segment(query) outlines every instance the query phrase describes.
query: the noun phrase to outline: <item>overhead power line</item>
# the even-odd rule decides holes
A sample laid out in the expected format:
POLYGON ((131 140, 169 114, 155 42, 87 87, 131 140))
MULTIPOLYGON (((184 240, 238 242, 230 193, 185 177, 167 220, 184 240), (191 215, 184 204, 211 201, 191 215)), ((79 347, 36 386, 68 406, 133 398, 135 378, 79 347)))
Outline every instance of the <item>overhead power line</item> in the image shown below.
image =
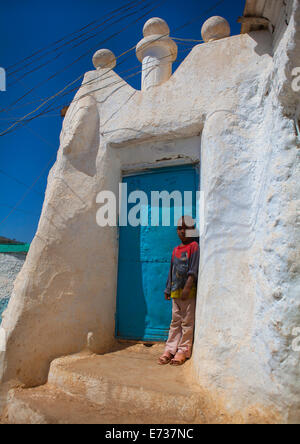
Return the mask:
MULTIPOLYGON (((45 172, 49 167, 53 160, 56 155, 52 157, 49 162, 46 166, 42 171, 40 175, 38 176, 19 201, 11 210, 5 218, 0 221, 0 225, 4 223, 18 208, 40 179, 45 172)), ((203 12, 201 18, 204 14, 208 13, 224 2, 226 0, 221 0, 218 2, 212 7, 203 12)), ((182 26, 178 28, 177 27, 177 31, 195 22, 195 21, 200 19, 200 17, 197 17, 197 18, 190 21, 186 23, 182 26)), ((127 53, 131 50, 129 50, 124 53, 127 53)), ((75 82, 71 82, 72 85, 75 82)), ((64 88, 63 92, 66 89, 64 88)), ((122 55, 121 53, 120 58, 122 55)))
MULTIPOLYGON (((29 185, 25 183, 19 179, 6 172, 1 169, 0 172, 1 175, 5 176, 11 180, 12 180, 18 184, 24 186, 25 188, 29 188, 29 185)), ((36 192, 38 195, 43 197, 45 196, 41 193, 36 192)))
POLYGON ((16 211, 17 209, 22 203, 34 187, 36 184, 41 178, 46 171, 48 171, 49 167, 53 162, 53 161, 57 154, 55 152, 55 155, 51 157, 50 161, 47 164, 29 187, 20 200, 14 205, 9 213, 1 220, 0 221, 0 225, 4 223, 12 213, 16 211))
MULTIPOLYGON (((41 193, 34 191, 33 189, 36 184, 40 179, 44 173, 48 170, 49 166, 53 161, 56 156, 56 153, 50 160, 46 166, 32 184, 29 186, 25 183, 21 181, 17 178, 9 174, 2 170, 0 170, 0 174, 4 175, 5 176, 19 184, 26 187, 28 189, 27 190, 20 200, 19 200, 15 206, 10 206, 11 211, 9 212, 7 216, 0 221, 0 225, 6 221, 10 215, 14 213, 15 211, 19 211, 24 212, 24 210, 20 210, 18 209, 19 207, 31 191, 40 196, 44 197, 45 196, 41 193)), ((135 76, 141 72, 141 70, 136 73, 130 75, 129 77, 135 76)), ((120 81, 114 83, 119 83, 124 81, 122 80, 120 81)), ((188 50, 183 50, 180 52, 185 52, 188 50)), ((163 57, 161 59, 169 57, 167 56, 163 57)), ((32 213, 28 213, 28 212, 25 214, 34 214, 32 213)))
MULTIPOLYGON (((196 44, 191 42, 203 43, 203 40, 183 39, 179 39, 174 37, 170 37, 174 40, 181 40, 176 44, 189 47, 191 49, 196 46, 198 46, 196 44), (184 42, 180 44, 180 41, 187 41, 186 45, 184 42), (187 43, 190 42, 192 43, 187 43)), ((44 97, 45 98, 41 98, 27 102, 26 102, 22 104, 10 107, 10 109, 18 109, 23 108, 29 105, 37 104, 42 102, 47 99, 44 97)), ((131 71, 140 67, 140 64, 120 72, 118 72, 118 75, 122 75, 124 73, 128 73, 126 72, 131 71)), ((73 88, 65 93, 61 95, 61 97, 66 95, 78 89, 78 86, 77 88, 73 88)), ((0 118, 0 121, 11 121, 11 119, 7 118, 0 118)), ((135 48, 135 46, 129 49, 129 51, 133 51, 135 48)), ((176 63, 178 63, 178 60, 176 60, 176 63)), ((82 84, 79 88, 83 86, 82 84)))
MULTIPOLYGON (((90 27, 99 21, 99 19, 95 20, 94 20, 83 27, 71 33, 66 35, 59 39, 49 44, 30 55, 11 65, 6 68, 6 70, 9 74, 10 71, 13 67, 21 65, 24 61, 31 59, 42 53, 46 50, 54 46, 55 46, 64 40, 90 27)), ((137 0, 135 0, 128 3, 127 3, 121 7, 118 8, 102 16, 102 19, 108 16, 123 10, 126 7, 132 4, 137 2, 137 0)))
MULTIPOLYGON (((84 74, 80 75, 80 76, 57 93, 47 99, 40 105, 34 110, 31 112, 22 117, 19 121, 14 123, 9 127, 4 132, 0 133, 0 136, 4 136, 6 134, 17 125, 21 122, 25 120, 30 116, 40 109, 51 100, 55 99, 57 97, 64 92, 68 88, 78 81, 82 78, 84 74)), ((215 5, 209 8, 205 11, 202 14, 202 15, 195 18, 187 22, 183 25, 175 29, 174 32, 182 29, 188 26, 203 17, 203 14, 205 14, 216 8, 216 7, 225 2, 225 0, 219 0, 215 5)), ((131 51, 133 49, 132 48, 120 55, 118 58, 131 51)), ((157 40, 164 37, 163 35, 159 36, 157 40)), ((138 19, 139 21, 143 16, 138 19)), ((127 29, 128 26, 124 28, 127 29)))
POLYGON ((204 42, 203 39, 199 40, 191 39, 187 39, 175 37, 170 37, 174 40, 185 42, 192 42, 190 43, 195 42, 200 43, 204 42))
MULTIPOLYGON (((72 66, 84 57, 91 53, 92 49, 88 49, 90 50, 83 54, 72 62, 43 81, 39 83, 29 90, 24 94, 5 108, 0 109, 0 113, 5 112, 11 108, 22 100, 31 93, 40 87, 56 77, 67 69, 72 66)), ((126 30, 132 25, 136 23, 142 19, 159 6, 168 0, 163 0, 161 1, 156 1, 154 7, 153 7, 141 16, 136 19, 123 28, 119 31, 111 35, 97 44, 97 47, 115 37, 119 35, 126 30)), ((154 3, 151 0, 147 5, 140 9, 138 12, 145 9, 154 3)))
MULTIPOLYGON (((38 114, 31 117, 28 117, 37 111, 53 98, 53 96, 46 99, 44 103, 43 103, 32 112, 28 114, 20 119, 15 121, 11 128, 6 131, 4 135, 11 133, 15 128, 18 123, 20 125, 15 129, 17 129, 21 126, 23 126, 31 121, 49 113, 61 109, 62 105, 52 108, 50 108, 51 104, 44 110, 38 114)), ((73 103, 80 100, 85 96, 103 89, 106 89, 112 86, 117 85, 143 72, 143 70, 147 70, 147 68, 143 68, 145 69, 140 69, 136 72, 130 75, 124 77, 120 80, 114 81, 104 86, 91 91, 73 100, 73 103)), ((78 91, 82 88, 88 84, 90 85, 99 81, 102 76, 99 77, 99 78, 88 81, 82 84, 79 88, 77 87, 71 89, 63 94, 60 92, 55 95, 63 96, 69 94, 74 91, 78 91)), ((190 50, 190 48, 186 49, 178 51, 180 52, 186 52, 190 50)), ((169 58, 169 56, 165 56, 159 59, 160 60, 165 58, 169 58)), ((103 79, 104 80, 114 76, 109 76, 103 79)), ((80 79, 77 78, 73 83, 78 81, 80 79)), ((141 67, 139 65, 134 68, 141 67)), ((128 71, 132 70, 133 68, 130 68, 128 71)), ((177 61, 181 62, 183 59, 177 61)), ((65 89, 69 87, 67 86, 65 89)))
POLYGON ((13 71, 10 75, 15 75, 26 67, 27 67, 37 62, 42 58, 49 54, 57 52, 59 49, 64 48, 80 38, 81 40, 69 48, 62 50, 52 58, 47 60, 41 64, 24 73, 19 77, 8 84, 9 87, 13 86, 25 77, 39 70, 48 65, 59 58, 67 51, 69 51, 83 44, 90 39, 94 38, 101 33, 113 25, 128 17, 137 13, 139 11, 135 11, 130 14, 124 15, 125 12, 130 10, 147 0, 139 0, 135 2, 134 6, 125 9, 120 13, 114 15, 103 21, 95 27, 89 30, 90 33, 92 30, 100 28, 96 33, 92 35, 88 35, 88 31, 78 36, 56 48, 43 54, 39 59, 31 61, 18 70, 13 71), (122 17, 104 27, 103 25, 115 18, 120 15, 122 17), (82 38, 88 36, 84 39, 82 38))
POLYGON ((13 209, 14 209, 14 211, 16 211, 24 213, 24 214, 37 216, 39 214, 37 213, 29 212, 22 209, 16 208, 15 207, 15 210, 13 206, 10 206, 5 204, 1 204, 0 202, 0 207, 4 208, 13 209))
MULTIPOLYGON (((21 127, 34 120, 38 118, 43 117, 49 116, 49 113, 54 112, 60 110, 64 106, 61 104, 50 109, 50 105, 44 110, 40 112, 40 113, 29 118, 21 121, 16 119, 16 123, 19 123, 19 126, 17 128, 13 128, 5 134, 9 134, 21 127)), ((106 89, 112 86, 117 86, 125 81, 138 75, 149 68, 143 68, 145 69, 140 69, 132 74, 124 77, 120 80, 114 81, 104 86, 91 91, 73 100, 72 103, 74 103, 80 100, 87 95, 101 90, 106 89)), ((69 94, 74 91, 78 91, 89 82, 86 83, 79 87, 72 88, 72 89, 61 95, 61 97, 65 95, 69 94)), ((186 52, 190 50, 190 48, 186 48, 188 49, 179 50, 179 52, 186 52)), ((91 81, 90 84, 98 82, 99 78, 91 81)), ((169 56, 165 56, 159 59, 160 60, 165 58, 169 58, 169 56)), ((183 58, 178 60, 179 63, 185 59, 183 58)), ((57 116, 61 117, 61 115, 57 113, 56 117, 57 116)), ((112 77, 114 76, 110 76, 105 79, 112 77)), ((125 71, 133 70, 131 69, 125 71)), ((70 104, 66 105, 67 106, 71 105, 70 104)))

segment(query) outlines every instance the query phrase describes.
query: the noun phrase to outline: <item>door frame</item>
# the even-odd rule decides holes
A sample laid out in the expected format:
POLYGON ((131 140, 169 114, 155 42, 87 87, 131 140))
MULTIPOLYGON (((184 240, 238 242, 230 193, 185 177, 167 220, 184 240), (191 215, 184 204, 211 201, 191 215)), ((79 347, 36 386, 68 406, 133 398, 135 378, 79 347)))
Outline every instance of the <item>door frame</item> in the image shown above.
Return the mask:
MULTIPOLYGON (((195 170, 196 191, 200 190, 201 184, 201 163, 199 159, 198 161, 189 163, 179 163, 177 162, 172 165, 164 166, 142 167, 134 169, 122 170, 121 179, 121 183, 123 183, 124 178, 128 177, 144 175, 159 173, 169 171, 189 169, 193 167, 195 170)), ((120 252, 119 245, 120 236, 119 215, 118 216, 117 234, 118 238, 118 258, 117 265, 116 300, 115 323, 115 339, 119 341, 127 342, 140 343, 160 343, 165 341, 160 340, 154 341, 156 340, 128 339, 118 335, 118 324, 119 302, 119 296, 118 298, 119 290, 118 286, 119 274, 119 256, 120 252)))

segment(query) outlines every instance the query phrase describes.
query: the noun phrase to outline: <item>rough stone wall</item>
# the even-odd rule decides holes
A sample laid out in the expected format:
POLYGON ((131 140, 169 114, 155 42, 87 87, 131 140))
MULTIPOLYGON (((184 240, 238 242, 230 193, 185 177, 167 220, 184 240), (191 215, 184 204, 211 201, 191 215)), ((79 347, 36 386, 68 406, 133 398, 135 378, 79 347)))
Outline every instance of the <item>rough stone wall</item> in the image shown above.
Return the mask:
POLYGON ((300 212, 299 147, 296 136, 294 120, 300 96, 292 88, 292 70, 300 61, 299 21, 300 15, 299 4, 296 0, 293 4, 293 13, 284 35, 274 54, 273 58, 258 80, 239 85, 239 102, 234 113, 225 111, 214 114, 207 119, 202 136, 202 187, 211 198, 206 202, 206 232, 202 239, 202 251, 194 362, 200 381, 204 381, 225 400, 226 407, 232 410, 247 404, 254 406, 271 405, 282 422, 300 422, 300 382, 299 351, 293 350, 293 330, 300 326, 300 298, 299 216, 300 212))
POLYGON ((197 308, 196 334, 193 363, 198 378, 230 412, 251 408, 278 412, 278 421, 299 420, 299 369, 296 355, 291 346, 291 328, 299 324, 299 259, 298 255, 299 231, 296 224, 299 171, 296 161, 298 151, 292 114, 298 100, 289 87, 289 67, 298 57, 299 4, 295 0, 291 21, 274 55, 271 36, 266 30, 196 46, 170 80, 161 86, 145 93, 133 89, 114 73, 103 69, 87 73, 81 88, 68 111, 64 122, 58 159, 50 174, 41 220, 26 263, 16 282, 13 295, 3 323, 7 336, 7 352, 0 355, 0 376, 3 382, 17 378, 28 386, 46 382, 50 362, 58 356, 73 353, 87 346, 95 352, 108 351, 114 339, 114 315, 115 311, 118 243, 116 228, 100 228, 96 225, 97 195, 101 190, 112 190, 118 195, 118 185, 125 167, 145 163, 156 166, 171 158, 179 163, 195 157, 194 149, 183 151, 184 139, 193 140, 202 152, 202 189, 205 193, 206 229, 201 241, 202 250, 197 308))
POLYGON ((7 305, 9 299, 11 295, 13 288, 14 282, 24 263, 26 258, 26 254, 21 253, 7 254, 2 254, 1 252, 0 257, 0 324, 1 322, 1 316, 3 311, 7 305))

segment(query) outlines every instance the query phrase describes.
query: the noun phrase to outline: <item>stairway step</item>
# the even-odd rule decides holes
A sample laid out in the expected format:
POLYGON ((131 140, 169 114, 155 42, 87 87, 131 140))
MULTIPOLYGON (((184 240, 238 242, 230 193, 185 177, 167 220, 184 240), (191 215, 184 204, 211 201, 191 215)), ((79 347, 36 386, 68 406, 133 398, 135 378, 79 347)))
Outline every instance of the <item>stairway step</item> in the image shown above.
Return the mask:
MULTIPOLYGON (((150 417, 134 417, 125 412, 121 413, 110 411, 105 406, 101 407, 83 399, 79 399, 71 395, 69 395, 48 384, 47 385, 31 389, 20 389, 11 391, 6 413, 3 419, 3 424, 142 424, 146 423, 151 424, 155 424, 150 417)), ((166 420, 161 423, 167 423, 170 421, 166 420)))
POLYGON ((81 354, 60 358, 52 362, 49 374, 48 383, 66 394, 89 402, 109 411, 128 412, 135 418, 143 417, 150 418, 153 422, 162 423, 165 417, 172 423, 185 423, 202 422, 203 417, 201 407, 204 403, 198 386, 192 379, 190 369, 190 362, 181 367, 168 366, 158 366, 157 360, 163 349, 161 344, 148 348, 141 344, 131 345, 124 344, 121 348, 103 355, 81 354))

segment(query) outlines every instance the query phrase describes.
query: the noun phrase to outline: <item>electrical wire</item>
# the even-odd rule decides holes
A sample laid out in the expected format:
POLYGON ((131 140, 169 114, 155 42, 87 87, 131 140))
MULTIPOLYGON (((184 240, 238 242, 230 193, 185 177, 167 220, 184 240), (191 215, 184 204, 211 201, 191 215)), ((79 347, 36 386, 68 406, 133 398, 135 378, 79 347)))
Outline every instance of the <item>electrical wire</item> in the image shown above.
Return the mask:
MULTIPOLYGON (((25 188, 29 188, 29 185, 25 183, 19 179, 4 171, 5 170, 0 169, 0 174, 12 180, 18 184, 27 187, 25 188)), ((36 192, 38 195, 43 197, 45 196, 41 193, 36 192)))
MULTIPOLYGON (((93 93, 110 87, 116 85, 123 83, 127 80, 136 76, 149 68, 142 68, 136 72, 126 77, 124 77, 120 80, 115 81, 104 86, 91 91, 73 100, 72 103, 75 103, 80 100, 84 97, 93 93)), ((16 124, 20 124, 17 129, 21 126, 30 122, 31 121, 41 117, 47 114, 47 113, 56 111, 57 109, 61 109, 62 105, 52 108, 51 109, 49 104, 47 109, 36 115, 30 118, 25 118, 27 119, 22 118, 16 121, 16 124)), ((69 94, 77 89, 79 91, 80 89, 88 84, 91 84, 99 81, 99 78, 83 83, 80 87, 76 87, 69 91, 64 94, 69 94)), ((4 133, 7 134, 12 133, 14 129, 12 125, 12 128, 8 130, 4 133)), ((187 49, 178 52, 186 52, 190 50, 188 47, 187 49)), ((165 58, 169 58, 169 56, 165 56, 159 59, 161 60, 165 58)), ((178 60, 179 64, 185 58, 178 60)), ((104 80, 114 76, 110 76, 102 80, 104 80)), ((131 69, 125 71, 133 70, 131 69)), ((44 105, 42 103, 41 107, 44 105)), ((37 109, 34 111, 33 112, 37 111, 37 109)), ((68 106, 71 104, 67 105, 68 106)))
MULTIPOLYGON (((17 203, 11 210, 5 218, 0 221, 0 225, 2 225, 18 208, 40 179, 46 170, 48 170, 49 166, 52 162, 53 160, 56 156, 56 153, 55 156, 53 156, 45 167, 29 188, 28 188, 26 192, 22 197, 17 203)), ((213 9, 214 9, 226 0, 220 0, 220 1, 216 3, 213 7, 205 11, 202 15, 209 12, 213 9)), ((193 23, 197 20, 199 20, 199 16, 195 19, 191 20, 191 21, 186 23, 181 27, 176 30, 182 29, 187 26, 188 26, 193 23)), ((71 82, 68 86, 61 90, 63 92, 70 85, 74 84, 74 82, 71 82)), ((129 49, 126 53, 130 51, 129 49)), ((79 77, 82 78, 83 75, 79 77)), ((56 95, 54 97, 58 95, 56 93, 56 95)))
POLYGON ((15 209, 14 208, 14 207, 4 204, 1 204, 0 202, 0 207, 5 208, 13 209, 15 210, 13 211, 16 211, 24 213, 24 214, 38 216, 39 214, 40 213, 35 213, 26 211, 22 209, 16 208, 15 209))
MULTIPOLYGON (((172 37, 170 37, 174 40, 179 40, 179 42, 177 42, 178 45, 187 46, 189 46, 188 44, 186 45, 184 43, 180 43, 180 41, 184 42, 191 42, 191 48, 192 48, 198 45, 193 45, 192 41, 199 44, 204 42, 203 40, 187 39, 172 37)), ((22 108, 28 105, 36 104, 46 99, 44 98, 40 98, 40 99, 23 103, 22 105, 18 105, 10 107, 10 109, 17 109, 22 108)), ((120 75, 123 73, 136 68, 137 67, 141 66, 139 65, 136 66, 136 67, 128 69, 128 70, 117 73, 120 75)), ((10 119, 6 119, 0 118, 0 121, 5 120, 12 120, 10 119)), ((134 47, 130 50, 135 49, 135 47, 134 47)), ((75 90, 76 89, 72 89, 71 91, 75 90)))
MULTIPOLYGON (((61 42, 67 38, 84 30, 88 28, 99 21, 99 18, 98 20, 94 20, 88 24, 81 28, 69 34, 68 34, 54 42, 42 48, 30 55, 11 65, 6 68, 6 72, 9 72, 14 67, 21 64, 25 61, 35 57, 36 55, 41 53, 51 47, 56 45, 61 42)), ((137 0, 133 0, 126 4, 121 7, 109 12, 109 13, 103 15, 102 19, 107 16, 116 13, 131 4, 137 2, 137 0)))
MULTIPOLYGON (((7 108, 0 109, 0 113, 5 112, 10 109, 14 105, 18 103, 25 97, 41 86, 45 84, 72 66, 84 57, 88 55, 91 51, 91 48, 89 51, 83 54, 74 61, 49 77, 44 81, 36 85, 15 101, 11 104, 6 107, 7 108)), ((126 30, 131 26, 143 18, 163 3, 168 0, 163 0, 156 3, 154 7, 149 10, 144 14, 133 21, 119 31, 113 34, 99 43, 98 48, 101 43, 102 44, 115 37, 119 35, 126 30)), ((145 7, 149 7, 148 6, 153 3, 151 2, 145 7)), ((144 7, 140 9, 146 9, 144 7)))
MULTIPOLYGON (((11 108, 12 105, 14 105, 20 101, 34 90, 54 77, 66 69, 71 66, 83 57, 85 55, 81 56, 61 71, 60 71, 49 78, 44 82, 41 83, 30 90, 24 95, 12 104, 8 106, 9 107, 1 110, 0 111, 0 112, 4 112, 11 108)), ((207 13, 214 9, 221 4, 226 0, 220 0, 214 5, 203 12, 201 16, 199 16, 188 22, 178 28, 177 27, 177 31, 184 28, 184 27, 188 26, 203 17, 203 14, 207 13)), ((143 16, 138 18, 139 21, 143 16)), ((4 133, 1 133, 0 136, 4 135, 4 133)), ((152 9, 154 9, 159 5, 157 5, 152 9)), ((122 54, 123 56, 126 52, 122 54)), ((120 31, 122 32, 124 29, 120 31)), ((127 29, 127 27, 124 28, 127 29)), ((150 12, 149 10, 148 13, 150 12)))
MULTIPOLYGON (((22 76, 16 79, 12 83, 8 83, 8 87, 13 86, 25 77, 39 70, 48 65, 52 62, 56 60, 63 55, 67 51, 61 51, 60 53, 55 55, 52 59, 46 61, 40 65, 22 74, 22 76)), ((103 32, 111 26, 127 18, 132 15, 136 14, 139 11, 134 11, 134 12, 126 15, 111 23, 107 26, 102 29, 95 34, 86 38, 87 39, 83 40, 67 49, 68 52, 73 49, 84 43, 88 40, 98 35, 103 32)), ((95 29, 106 23, 111 20, 111 17, 96 27, 95 29)), ((122 13, 133 8, 133 7, 125 9, 122 13)), ((140 3, 146 0, 139 0, 136 6, 140 3)), ((70 43, 66 43, 61 46, 64 47, 70 43)), ((35 61, 26 65, 28 66, 35 62, 35 61)), ((57 48, 51 52, 58 50, 60 48, 57 48)), ((151 2, 147 3, 150 7, 151 2)), ((89 52, 92 50, 90 48, 89 52)))
MULTIPOLYGON (((22 197, 17 203, 15 206, 11 207, 10 206, 11 210, 6 217, 1 220, 0 221, 0 225, 2 225, 7 219, 11 214, 18 210, 18 208, 25 199, 27 196, 33 189, 36 184, 40 179, 46 170, 48 170, 49 165, 51 164, 56 154, 55 154, 48 163, 41 173, 35 180, 32 185, 28 187, 28 185, 12 176, 6 173, 2 170, 0 170, 0 174, 2 174, 8 177, 18 183, 23 185, 28 188, 24 195, 22 197)), ((131 76, 139 74, 141 71, 138 72, 133 74, 131 76)), ((118 83, 123 82, 123 78, 121 81, 115 82, 118 83)), ((41 193, 37 193, 34 191, 36 194, 41 195, 41 193)), ((24 210, 20 210, 18 211, 23 211, 24 210)))
MULTIPOLYGON (((28 117, 33 114, 41 108, 47 103, 55 98, 65 91, 68 87, 75 83, 80 79, 82 78, 84 74, 80 76, 60 91, 52 96, 46 100, 34 110, 23 117, 17 122, 13 123, 10 127, 8 127, 6 131, 0 133, 0 136, 4 136, 6 134, 19 123, 26 119, 28 117)), ((184 27, 188 26, 193 23, 201 17, 203 16, 203 14, 209 12, 216 7, 222 3, 226 0, 220 0, 213 6, 204 12, 202 15, 188 22, 176 29, 178 31, 179 29, 183 29, 184 27)), ((119 56, 118 58, 122 56, 128 52, 132 50, 132 47, 130 50, 126 51, 119 56)), ((158 40, 164 37, 163 35, 159 36, 157 40, 158 40)))
POLYGON ((11 210, 7 215, 7 216, 0 220, 0 225, 1 225, 8 219, 10 215, 14 213, 17 209, 23 202, 28 195, 32 190, 36 184, 41 178, 46 171, 48 171, 49 167, 53 162, 53 161, 57 154, 55 152, 55 155, 51 157, 50 161, 47 164, 43 169, 42 171, 37 177, 32 184, 23 195, 21 199, 13 206, 11 210))
MULTIPOLYGON (((1 133, 0 132, 0 136, 4 136, 6 134, 19 123, 27 119, 27 117, 28 117, 33 114, 40 109, 51 100, 58 96, 62 93, 70 86, 77 82, 82 78, 84 74, 82 74, 72 82, 69 84, 64 88, 57 93, 52 96, 48 98, 40 105, 34 110, 24 116, 18 121, 14 123, 5 131, 1 133)), ((134 45, 134 47, 122 53, 118 58, 121 57, 131 51, 136 47, 134 45)), ((159 36, 157 40, 161 39, 164 36, 159 36)), ((87 82, 80 87, 82 87, 89 82, 87 82)))
POLYGON ((171 37, 172 39, 176 41, 176 40, 184 42, 196 42, 200 43, 205 41, 201 39, 202 40, 188 39, 173 37, 171 37))

